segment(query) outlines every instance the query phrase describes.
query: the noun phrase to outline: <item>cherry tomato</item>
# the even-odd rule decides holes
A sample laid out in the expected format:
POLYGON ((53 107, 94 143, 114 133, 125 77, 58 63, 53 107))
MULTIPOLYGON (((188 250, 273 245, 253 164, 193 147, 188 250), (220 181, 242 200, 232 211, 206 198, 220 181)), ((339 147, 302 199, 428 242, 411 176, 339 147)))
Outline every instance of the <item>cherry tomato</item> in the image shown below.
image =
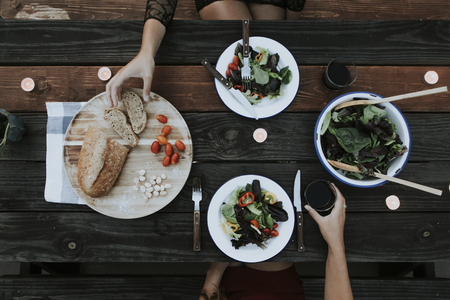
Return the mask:
POLYGON ((266 233, 270 233, 270 229, 266 227, 267 228, 262 229, 262 231, 266 233))
POLYGON ((155 154, 158 153, 160 149, 160 145, 158 141, 154 141, 151 146, 151 152, 155 154))
POLYGON ((169 166, 171 158, 170 156, 165 156, 162 163, 164 167, 165 167, 169 166))
POLYGON ((249 222, 256 227, 258 230, 260 228, 259 223, 255 220, 254 219, 249 222))
POLYGON ((166 137, 162 135, 158 135, 157 138, 157 139, 159 142, 159 143, 164 145, 167 144, 167 139, 166 137))
POLYGON ((162 135, 167 136, 171 131, 171 126, 169 125, 165 125, 167 126, 164 126, 161 132, 162 135))
POLYGON ((234 65, 236 64, 231 63, 228 65, 228 69, 232 71, 237 71, 238 70, 238 66, 234 65))
POLYGON ((182 141, 178 140, 175 143, 176 148, 180 151, 184 151, 185 149, 185 145, 182 141))
POLYGON ((167 156, 171 156, 173 153, 173 146, 169 143, 167 143, 165 147, 165 152, 167 156))
POLYGON ((166 117, 163 115, 159 115, 155 118, 160 122, 163 123, 167 123, 167 117, 166 117))
POLYGON ((239 58, 236 54, 236 56, 234 56, 233 60, 233 64, 237 66, 239 66, 240 62, 239 58))
POLYGON ((174 153, 171 157, 171 163, 175 165, 178 161, 179 159, 179 155, 178 153, 174 153))
POLYGON ((273 229, 274 230, 270 231, 270 235, 273 237, 275 237, 279 235, 279 232, 277 230, 273 229))
POLYGON ((278 224, 276 223, 273 224, 273 229, 274 229, 278 228, 278 224))
POLYGON ((226 72, 226 76, 227 78, 231 78, 231 75, 230 70, 227 70, 226 72))

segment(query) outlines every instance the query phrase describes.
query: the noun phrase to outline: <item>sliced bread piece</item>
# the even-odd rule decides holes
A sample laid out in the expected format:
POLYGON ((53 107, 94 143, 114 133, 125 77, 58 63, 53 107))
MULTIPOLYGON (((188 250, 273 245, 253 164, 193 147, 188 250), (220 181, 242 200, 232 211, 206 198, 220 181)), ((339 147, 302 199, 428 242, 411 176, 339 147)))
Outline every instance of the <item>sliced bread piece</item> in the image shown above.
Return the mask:
POLYGON ((77 180, 83 192, 92 197, 100 197, 106 194, 111 190, 121 171, 129 151, 128 148, 109 137, 96 127, 90 125, 85 135, 77 168, 77 180))
POLYGON ((120 136, 132 147, 134 147, 139 143, 139 138, 134 132, 131 126, 127 121, 126 115, 121 111, 117 109, 113 108, 109 108, 104 111, 104 115, 103 117, 120 136))
POLYGON ((137 94, 133 92, 127 91, 122 96, 122 101, 124 104, 130 121, 134 132, 138 134, 144 130, 146 126, 147 122, 147 114, 144 108, 143 103, 141 99, 137 94))

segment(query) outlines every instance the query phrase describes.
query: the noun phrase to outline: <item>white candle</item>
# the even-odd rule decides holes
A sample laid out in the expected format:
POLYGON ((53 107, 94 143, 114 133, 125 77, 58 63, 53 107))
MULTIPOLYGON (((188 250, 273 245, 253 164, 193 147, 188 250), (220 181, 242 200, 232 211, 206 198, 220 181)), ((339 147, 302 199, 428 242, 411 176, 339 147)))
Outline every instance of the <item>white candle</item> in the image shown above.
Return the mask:
POLYGON ((99 69, 98 74, 99 79, 103 80, 101 81, 106 81, 110 79, 112 74, 111 70, 107 67, 103 67, 99 69))
POLYGON ((35 83, 33 79, 31 78, 24 78, 21 83, 21 87, 24 91, 29 92, 33 90, 35 86, 35 83))
POLYGON ((433 71, 430 71, 426 72, 423 78, 424 82, 428 84, 436 84, 438 82, 439 78, 437 72, 433 71))
POLYGON ((253 134, 253 138, 254 138, 256 142, 261 143, 265 141, 268 135, 266 130, 262 128, 259 128, 255 130, 253 134))
POLYGON ((400 201, 398 197, 394 195, 392 195, 386 198, 386 204, 389 209, 394 210, 398 209, 400 205, 400 201))

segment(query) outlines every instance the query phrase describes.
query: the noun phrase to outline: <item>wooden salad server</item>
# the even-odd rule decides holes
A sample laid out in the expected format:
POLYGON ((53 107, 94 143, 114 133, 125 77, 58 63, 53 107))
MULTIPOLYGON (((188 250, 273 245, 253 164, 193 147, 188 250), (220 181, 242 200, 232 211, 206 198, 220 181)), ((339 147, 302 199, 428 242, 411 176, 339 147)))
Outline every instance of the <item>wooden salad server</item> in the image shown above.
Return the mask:
POLYGON ((346 107, 356 105, 370 105, 383 103, 396 101, 399 100, 412 98, 417 97, 434 94, 440 93, 448 91, 447 86, 446 86, 438 88, 430 89, 422 91, 410 93, 379 99, 364 100, 360 100, 350 101, 342 103, 334 108, 334 110, 338 110, 343 108, 346 107))
MULTIPOLYGON (((394 177, 375 172, 373 177, 375 177, 393 182, 407 186, 427 192, 441 197, 443 191, 429 187, 415 183, 404 180, 394 177)), ((327 160, 332 166, 343 170, 352 172, 361 173, 361 172, 358 167, 335 161, 331 160, 327 160)))

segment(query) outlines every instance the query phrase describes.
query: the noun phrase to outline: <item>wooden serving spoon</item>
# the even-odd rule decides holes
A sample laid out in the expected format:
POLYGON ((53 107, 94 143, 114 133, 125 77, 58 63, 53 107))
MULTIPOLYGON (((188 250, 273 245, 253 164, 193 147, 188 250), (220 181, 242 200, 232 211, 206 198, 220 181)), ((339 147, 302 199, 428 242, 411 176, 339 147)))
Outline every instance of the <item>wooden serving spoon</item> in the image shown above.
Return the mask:
MULTIPOLYGON (((436 195, 441 196, 443 191, 429 187, 415 183, 404 180, 394 177, 375 172, 373 177, 375 177, 393 182, 407 186, 427 192, 436 195)), ((332 166, 343 170, 352 172, 361 173, 361 172, 358 167, 331 160, 327 160, 332 166)))
POLYGON ((445 87, 436 88, 422 91, 404 94, 385 98, 380 99, 364 100, 357 100, 353 101, 345 102, 335 107, 334 110, 338 110, 343 108, 346 107, 356 105, 370 105, 388 102, 391 102, 399 100, 412 98, 439 93, 446 92, 448 91, 447 86, 443 86, 445 87))

